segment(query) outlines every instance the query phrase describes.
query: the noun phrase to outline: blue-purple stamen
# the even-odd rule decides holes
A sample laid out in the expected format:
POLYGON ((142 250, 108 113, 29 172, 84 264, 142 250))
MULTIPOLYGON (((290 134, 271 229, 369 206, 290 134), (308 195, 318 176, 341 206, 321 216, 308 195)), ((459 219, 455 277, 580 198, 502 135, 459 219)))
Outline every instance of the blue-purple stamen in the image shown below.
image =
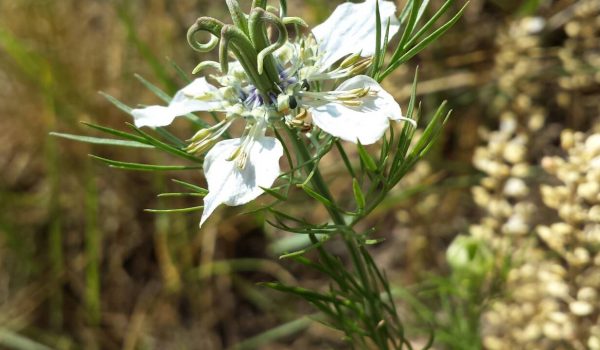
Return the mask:
MULTIPOLYGON (((250 109, 256 108, 265 104, 265 100, 264 97, 257 88, 253 85, 249 85, 243 90, 245 91, 240 91, 240 100, 250 109)), ((280 82, 278 85, 279 90, 283 92, 291 85, 297 83, 298 79, 292 76, 290 76, 288 72, 282 68, 278 67, 280 82)), ((277 105, 277 94, 273 92, 268 92, 269 104, 272 105, 277 105)))

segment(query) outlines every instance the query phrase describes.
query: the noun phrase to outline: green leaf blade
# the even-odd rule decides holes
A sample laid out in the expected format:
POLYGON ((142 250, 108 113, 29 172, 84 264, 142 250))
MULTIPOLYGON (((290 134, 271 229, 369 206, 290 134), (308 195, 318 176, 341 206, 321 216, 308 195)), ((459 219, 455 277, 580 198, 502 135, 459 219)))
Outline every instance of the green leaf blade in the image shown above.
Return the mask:
POLYGON ((145 148, 154 148, 154 146, 143 143, 136 141, 123 140, 102 138, 69 134, 65 133, 51 132, 49 135, 62 138, 86 143, 103 145, 118 146, 124 147, 145 148))

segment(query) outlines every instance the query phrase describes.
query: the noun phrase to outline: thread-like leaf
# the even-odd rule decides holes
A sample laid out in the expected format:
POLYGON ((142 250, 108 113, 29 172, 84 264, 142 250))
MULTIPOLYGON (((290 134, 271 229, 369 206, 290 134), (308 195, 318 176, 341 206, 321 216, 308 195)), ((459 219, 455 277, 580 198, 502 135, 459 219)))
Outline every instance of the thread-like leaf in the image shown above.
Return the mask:
POLYGON ((357 142, 357 147, 359 155, 360 158, 368 170, 374 173, 375 172, 377 171, 377 165, 374 160, 368 153, 362 144, 359 142, 358 144, 357 142))
POLYGON ((468 1, 459 11, 456 15, 452 17, 449 21, 433 32, 424 39, 414 46, 409 50, 398 58, 392 61, 386 70, 382 74, 380 78, 382 79, 388 75, 395 70, 399 66, 413 57, 421 51, 431 43, 436 40, 453 26, 463 14, 468 4, 468 1))
POLYGON ((329 207, 333 207, 333 203, 326 198, 321 195, 307 185, 301 185, 298 187, 300 187, 310 196, 323 204, 324 206, 329 207))
POLYGON ((117 107, 119 109, 128 114, 130 114, 133 108, 130 107, 116 98, 108 94, 101 91, 98 93, 100 94, 104 97, 111 103, 117 107))
POLYGON ((181 208, 171 209, 144 209, 144 211, 154 213, 164 214, 177 213, 184 213, 203 210, 204 206, 196 206, 194 207, 181 208))
POLYGON ((172 181, 185 187, 197 193, 206 195, 207 193, 208 195, 208 190, 201 187, 181 180, 173 179, 172 180, 172 181))
POLYGON ((364 210, 366 203, 365 197, 356 178, 353 178, 352 184, 353 188, 354 197, 357 204, 358 210, 360 211, 364 210))
POLYGON ((131 124, 128 125, 142 137, 147 140, 147 142, 151 144, 157 148, 163 151, 180 157, 193 162, 201 162, 203 160, 185 151, 170 145, 155 138, 149 134, 145 132, 131 124))
POLYGON ((80 122, 84 125, 97 130, 119 137, 130 140, 139 142, 140 143, 144 143, 150 145, 147 140, 142 137, 132 134, 118 130, 107 127, 94 124, 85 122, 80 122))
POLYGON ((270 188, 260 187, 264 192, 274 197, 279 200, 284 201, 288 200, 287 199, 287 196, 284 195, 275 190, 270 188))
POLYGON ((89 156, 93 158, 103 162, 107 164, 111 167, 122 169, 141 171, 169 171, 186 170, 199 169, 202 167, 186 166, 178 166, 160 165, 156 165, 137 163, 125 162, 112 160, 93 155, 89 156))
POLYGON ((128 147, 143 148, 154 148, 153 146, 143 143, 136 141, 123 140, 102 138, 69 134, 64 133, 51 132, 49 135, 63 138, 71 140, 93 144, 107 145, 116 146, 128 147))

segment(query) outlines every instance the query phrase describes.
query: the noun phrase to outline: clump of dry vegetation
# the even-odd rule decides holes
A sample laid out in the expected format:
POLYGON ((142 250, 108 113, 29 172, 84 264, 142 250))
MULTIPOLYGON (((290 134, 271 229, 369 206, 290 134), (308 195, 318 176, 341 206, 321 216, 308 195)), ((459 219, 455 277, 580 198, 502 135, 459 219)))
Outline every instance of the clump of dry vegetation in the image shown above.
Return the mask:
POLYGON ((499 130, 482 132, 485 144, 476 149, 473 164, 487 175, 472 190, 474 201, 486 211, 479 224, 471 226, 470 233, 493 250, 500 270, 504 266, 505 279, 496 298, 491 300, 481 319, 483 344, 486 349, 529 348, 549 349, 557 348, 598 349, 598 314, 594 304, 600 287, 596 277, 600 233, 594 207, 599 198, 597 162, 598 158, 597 135, 593 130, 588 133, 561 130, 566 123, 592 129, 600 115, 598 100, 600 91, 597 78, 600 30, 596 19, 600 11, 600 7, 593 1, 582 1, 566 7, 548 19, 528 18, 512 24, 500 37, 498 43, 502 49, 497 57, 496 68, 502 70, 498 86, 501 93, 496 100, 502 103, 499 130), (545 44, 550 34, 561 29, 567 37, 558 46, 545 44), (562 150, 556 149, 555 145, 559 131, 562 150), (561 184, 552 184, 554 176, 561 184))

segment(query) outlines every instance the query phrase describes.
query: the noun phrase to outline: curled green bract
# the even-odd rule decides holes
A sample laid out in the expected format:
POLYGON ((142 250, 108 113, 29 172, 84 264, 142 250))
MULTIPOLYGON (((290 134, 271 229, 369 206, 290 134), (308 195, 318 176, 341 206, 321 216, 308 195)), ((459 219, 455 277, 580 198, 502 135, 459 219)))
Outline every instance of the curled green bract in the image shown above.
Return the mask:
POLYGON ((199 17, 196 21, 188 30, 187 35, 187 40, 189 44, 195 51, 202 52, 207 52, 213 50, 218 44, 221 30, 224 25, 223 23, 213 18, 209 17, 199 17), (202 43, 195 39, 195 35, 200 32, 208 32, 211 36, 210 40, 206 43, 202 43))
MULTIPOLYGON (((279 14, 281 18, 285 17, 287 13, 287 1, 285 0, 279 0, 279 4, 280 6, 279 10, 279 14)), ((267 0, 253 0, 252 7, 252 9, 258 8, 267 9, 267 0)))
POLYGON ((192 74, 196 74, 202 70, 211 68, 214 69, 221 70, 220 62, 210 61, 204 61, 202 62, 201 62, 193 69, 192 74))
MULTIPOLYGON (((262 74, 265 60, 273 61, 271 54, 284 45, 288 39, 288 33, 285 25, 280 18, 262 9, 254 9, 251 15, 251 18, 257 17, 256 18, 253 24, 262 25, 264 32, 264 24, 271 24, 275 26, 279 32, 278 37, 276 42, 267 46, 260 51, 257 58, 257 65, 259 74, 262 74)), ((256 30, 260 30, 260 28, 255 28, 256 30)), ((261 35, 257 33, 256 35, 261 35)))
POLYGON ((238 0, 226 0, 233 24, 227 25, 216 19, 209 17, 200 17, 189 29, 187 35, 188 42, 193 49, 200 52, 206 52, 214 49, 218 46, 219 62, 200 63, 194 70, 195 73, 202 69, 209 67, 214 68, 218 65, 223 74, 228 74, 230 53, 236 58, 246 73, 248 77, 260 92, 264 96, 277 92, 280 78, 277 64, 273 56, 276 50, 285 45, 288 40, 288 32, 285 24, 306 25, 299 17, 284 17, 287 9, 287 4, 285 0, 279 0, 281 17, 267 11, 267 0, 253 0, 251 13, 247 16, 240 7, 238 0), (274 27, 277 31, 277 39, 273 44, 267 33, 267 26, 274 27), (200 32, 208 32, 211 36, 207 42, 198 41, 195 36, 200 32))
POLYGON ((219 58, 221 65, 221 71, 225 74, 229 71, 228 57, 229 49, 234 54, 250 79, 261 92, 266 93, 271 90, 272 84, 266 77, 261 77, 257 70, 257 66, 256 59, 258 55, 257 52, 249 38, 238 28, 232 25, 224 25, 221 30, 220 37, 219 58))
POLYGON ((239 59, 241 64, 245 67, 246 59, 250 58, 257 55, 255 50, 247 36, 238 28, 232 25, 224 25, 220 33, 221 38, 219 52, 219 59, 221 63, 221 71, 226 74, 228 71, 228 50, 231 42, 234 49, 232 51, 237 58, 239 59))
POLYGON ((261 53, 256 58, 258 74, 262 76, 265 70, 268 78, 277 84, 279 83, 279 76, 276 64, 271 54, 273 52, 287 42, 288 36, 285 26, 278 17, 261 8, 254 8, 251 12, 249 18, 249 31, 252 42, 257 51, 261 53), (271 44, 267 35, 266 25, 271 23, 279 30, 279 38, 275 44, 271 44))
POLYGON ((246 16, 241 9, 237 0, 226 0, 226 3, 231 15, 234 24, 245 33, 248 33, 248 25, 246 16))
POLYGON ((284 25, 298 25, 304 27, 308 27, 308 25, 302 18, 298 17, 282 17, 281 21, 282 21, 284 25))

